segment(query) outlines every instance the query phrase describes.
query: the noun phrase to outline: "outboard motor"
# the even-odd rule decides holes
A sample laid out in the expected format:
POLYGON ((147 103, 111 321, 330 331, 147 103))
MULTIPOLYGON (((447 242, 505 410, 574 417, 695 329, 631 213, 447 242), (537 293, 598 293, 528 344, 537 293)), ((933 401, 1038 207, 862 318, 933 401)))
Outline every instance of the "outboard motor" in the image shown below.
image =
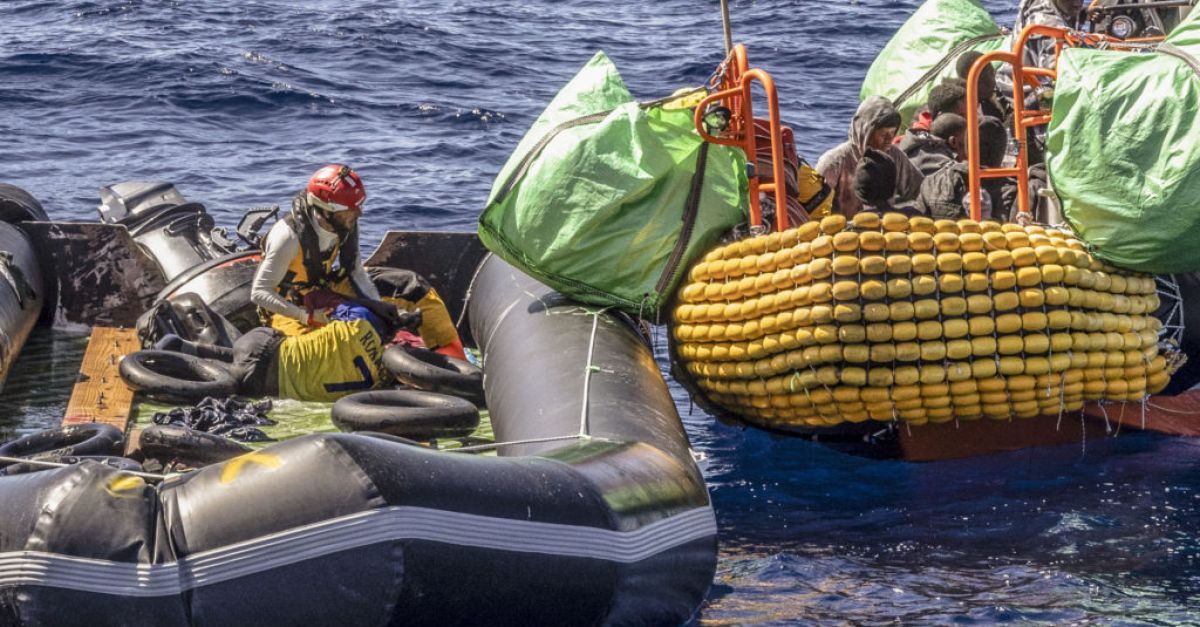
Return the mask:
POLYGON ((101 204, 98 208, 102 222, 126 226, 133 238, 160 267, 167 282, 201 263, 232 253, 232 247, 214 241, 212 235, 213 221, 202 204, 188 202, 171 183, 124 182, 100 189, 101 204))
POLYGON ((215 313, 226 319, 240 332, 259 325, 257 310, 250 302, 250 287, 261 256, 258 250, 237 251, 233 242, 225 237, 222 229, 214 229, 214 222, 202 204, 188 201, 170 182, 123 182, 100 189, 101 203, 98 209, 102 222, 125 226, 138 244, 160 267, 167 285, 156 298, 155 306, 193 293, 215 313))

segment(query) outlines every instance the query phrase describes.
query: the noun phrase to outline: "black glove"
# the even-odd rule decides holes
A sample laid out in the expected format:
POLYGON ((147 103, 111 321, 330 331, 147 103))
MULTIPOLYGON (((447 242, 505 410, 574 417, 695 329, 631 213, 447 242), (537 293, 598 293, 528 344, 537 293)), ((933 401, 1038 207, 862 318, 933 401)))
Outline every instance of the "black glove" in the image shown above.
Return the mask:
POLYGON ((366 307, 384 323, 390 329, 392 334, 399 330, 404 330, 416 333, 422 323, 422 314, 419 309, 409 312, 396 305, 381 301, 363 299, 356 302, 366 307))
POLYGON ((395 310, 395 319, 392 323, 394 329, 408 331, 417 334, 423 322, 423 316, 422 312, 419 308, 409 312, 396 307, 395 310))

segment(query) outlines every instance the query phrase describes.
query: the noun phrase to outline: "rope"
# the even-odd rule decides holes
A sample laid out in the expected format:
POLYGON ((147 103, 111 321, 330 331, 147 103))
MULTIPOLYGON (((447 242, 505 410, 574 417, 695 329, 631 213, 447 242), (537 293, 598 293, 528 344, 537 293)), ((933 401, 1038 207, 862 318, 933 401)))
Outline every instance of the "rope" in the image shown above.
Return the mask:
POLYGON ((442 452, 457 453, 493 450, 505 446, 543 443, 572 440, 597 440, 603 442, 615 442, 605 438, 596 438, 589 433, 590 380, 593 372, 600 370, 593 363, 594 350, 600 316, 609 310, 609 307, 595 311, 584 311, 593 318, 584 372, 584 381, 582 393, 579 432, 575 434, 569 435, 489 443, 461 447, 453 449, 446 449, 442 452))
POLYGON ((599 317, 605 310, 594 312, 589 312, 593 318, 592 330, 590 335, 584 375, 584 382, 580 420, 579 438, 591 437, 588 433, 588 411, 590 403, 590 382, 592 373, 598 369, 593 363, 593 357, 595 342, 598 326, 599 317))
MULTIPOLYGON (((1195 415, 1195 411, 1182 411, 1173 409, 1160 405, 1159 405, 1147 400, 1144 404, 1148 405, 1158 411, 1175 414, 1191 416, 1195 415)), ((1143 429, 1144 427, 1144 409, 1143 411, 1143 429)))
POLYGON ((476 267, 468 286, 464 294, 462 309, 457 321, 455 323, 455 329, 461 328, 462 323, 467 313, 469 304, 472 296, 475 283, 486 261, 494 254, 489 251, 476 267))
MULTIPOLYGON (((59 468, 72 466, 76 464, 71 463, 55 462, 16 457, 0 456, 0 462, 19 464, 29 464, 39 466, 59 468)), ((136 471, 120 470, 121 473, 160 481, 169 477, 171 475, 166 475, 136 471)))
POLYGON ((543 443, 582 439, 592 440, 609 443, 617 441, 615 441, 604 438, 581 434, 571 434, 573 435, 556 436, 499 442, 481 444, 461 447, 453 449, 445 449, 440 452, 449 453, 458 453, 482 451, 496 449, 506 446, 543 443))

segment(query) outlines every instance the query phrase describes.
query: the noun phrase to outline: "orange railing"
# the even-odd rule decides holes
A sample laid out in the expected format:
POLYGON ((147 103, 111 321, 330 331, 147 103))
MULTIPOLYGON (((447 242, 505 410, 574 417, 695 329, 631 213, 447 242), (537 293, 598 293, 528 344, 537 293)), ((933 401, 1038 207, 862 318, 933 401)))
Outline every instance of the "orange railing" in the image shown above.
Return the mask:
POLYGON ((753 226, 759 226, 763 223, 760 199, 760 193, 770 193, 774 195, 776 229, 780 231, 789 228, 786 182, 784 164, 782 125, 780 121, 777 92, 772 77, 762 69, 748 67, 745 45, 737 44, 730 52, 710 87, 716 90, 705 97, 696 107, 694 123, 702 138, 712 143, 738 147, 746 154, 749 163, 757 164, 757 143, 754 126, 752 86, 757 81, 766 93, 772 164, 772 182, 761 182, 756 167, 752 168, 749 179, 750 221, 753 226), (718 102, 730 112, 729 125, 716 137, 707 131, 703 120, 709 106, 718 102))
POLYGON ((982 216, 981 203, 981 179, 1016 177, 1018 213, 1030 214, 1030 203, 1028 185, 1028 159, 1027 132, 1030 128, 1049 124, 1051 113, 1039 110, 1025 110, 1022 85, 1028 84, 1034 87, 1040 86, 1040 78, 1057 79, 1057 70, 1024 65, 1022 52, 1031 37, 1049 37, 1055 40, 1055 62, 1065 47, 1083 46, 1113 41, 1104 35, 1079 33, 1065 28, 1042 25, 1031 25, 1022 30, 1011 51, 995 51, 984 54, 974 63, 967 77, 967 143, 969 174, 970 215, 973 220, 980 220, 982 216), (979 77, 986 65, 995 62, 1011 64, 1014 87, 1012 132, 1018 148, 1015 164, 1011 167, 982 168, 979 155, 979 97, 977 88, 979 77))

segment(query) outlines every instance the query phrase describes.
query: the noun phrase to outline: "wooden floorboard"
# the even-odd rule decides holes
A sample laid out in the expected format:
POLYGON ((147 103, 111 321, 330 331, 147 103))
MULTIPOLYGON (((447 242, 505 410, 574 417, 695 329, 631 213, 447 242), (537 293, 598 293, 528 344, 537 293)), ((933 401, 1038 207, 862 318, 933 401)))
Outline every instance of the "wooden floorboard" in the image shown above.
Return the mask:
POLYGON ((122 356, 141 349, 136 330, 110 327, 93 327, 80 370, 80 374, 69 401, 63 421, 63 425, 97 422, 106 423, 125 431, 129 422, 134 393, 121 378, 118 371, 118 365, 122 356))

